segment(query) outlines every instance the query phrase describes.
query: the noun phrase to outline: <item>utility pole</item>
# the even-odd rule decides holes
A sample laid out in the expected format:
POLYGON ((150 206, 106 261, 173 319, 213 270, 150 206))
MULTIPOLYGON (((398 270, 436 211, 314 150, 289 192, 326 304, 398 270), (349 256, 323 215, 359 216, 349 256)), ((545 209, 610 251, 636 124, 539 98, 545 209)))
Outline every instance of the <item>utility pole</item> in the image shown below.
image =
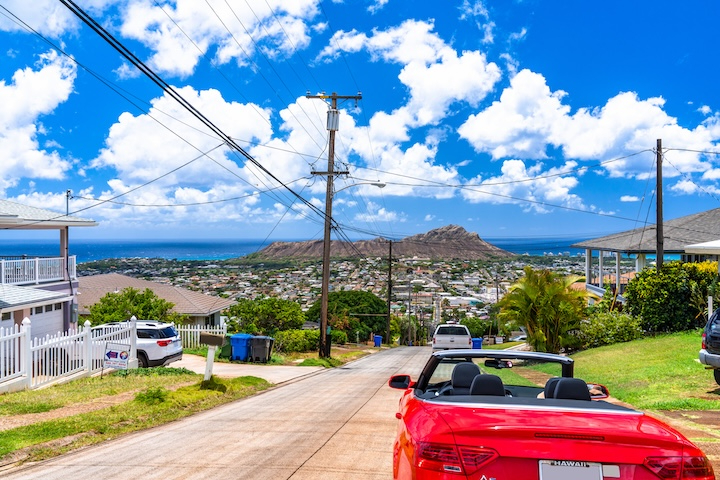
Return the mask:
POLYGON ((663 264, 664 250, 663 214, 663 198, 662 194, 663 190, 662 183, 662 140, 657 138, 656 155, 656 166, 657 170, 656 181, 656 199, 656 267, 659 272, 663 264))
POLYGON ((390 323, 391 319, 391 303, 392 281, 392 242, 390 239, 389 244, 388 269, 387 294, 387 319, 386 342, 389 346, 391 343, 390 323))
POLYGON ((326 172, 312 172, 313 174, 327 176, 326 202, 324 224, 324 232, 321 297, 320 331, 319 354, 320 358, 330 358, 330 340, 328 336, 328 299, 330 264, 330 253, 333 187, 334 175, 347 175, 349 171, 334 171, 334 155, 335 133, 339 127, 339 112, 337 108, 337 99, 352 99, 356 101, 362 98, 361 94, 350 96, 340 96, 333 92, 331 95, 306 95, 306 98, 316 98, 330 101, 330 108, 327 114, 327 130, 329 131, 328 168, 326 172))

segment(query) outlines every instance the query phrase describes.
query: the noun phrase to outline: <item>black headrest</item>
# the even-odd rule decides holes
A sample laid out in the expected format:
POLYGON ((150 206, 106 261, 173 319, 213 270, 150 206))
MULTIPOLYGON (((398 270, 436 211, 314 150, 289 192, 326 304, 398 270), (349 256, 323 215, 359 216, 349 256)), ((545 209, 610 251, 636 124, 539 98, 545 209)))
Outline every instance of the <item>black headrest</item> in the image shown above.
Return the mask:
POLYGON ((557 383, 554 394, 554 398, 558 399, 591 400, 591 397, 588 389, 587 384, 584 380, 577 378, 561 378, 557 383))
POLYGON ((464 362, 456 365, 453 370, 451 378, 452 387, 462 387, 469 388, 476 375, 480 374, 480 370, 478 366, 471 362, 464 362))
POLYGON ((499 376, 490 374, 480 374, 474 378, 470 387, 470 395, 482 395, 505 396, 505 389, 502 381, 499 376))
POLYGON ((544 390, 544 398, 554 398, 555 390, 557 386, 557 382, 563 377, 553 377, 548 379, 545 385, 544 390))

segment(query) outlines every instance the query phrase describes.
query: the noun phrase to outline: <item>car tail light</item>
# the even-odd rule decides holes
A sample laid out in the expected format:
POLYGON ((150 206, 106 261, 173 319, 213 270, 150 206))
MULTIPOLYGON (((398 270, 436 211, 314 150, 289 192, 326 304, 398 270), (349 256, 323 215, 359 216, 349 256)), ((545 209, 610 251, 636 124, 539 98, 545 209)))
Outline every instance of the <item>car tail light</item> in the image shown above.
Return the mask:
POLYGON ((157 345, 161 347, 165 347, 171 344, 173 340, 167 339, 164 340, 157 340, 157 345))
POLYGON ((422 442, 417 445, 415 461, 417 467, 447 473, 453 473, 469 475, 477 471, 481 466, 490 462, 499 456, 495 450, 489 448, 465 446, 461 446, 457 447, 453 445, 422 442))
POLYGON ((714 480, 715 476, 712 466, 709 461, 705 456, 674 456, 670 457, 647 457, 643 464, 659 478, 665 480, 714 480))
POLYGON ((702 349, 706 349, 706 334, 704 331, 702 334, 702 343, 701 347, 702 349))

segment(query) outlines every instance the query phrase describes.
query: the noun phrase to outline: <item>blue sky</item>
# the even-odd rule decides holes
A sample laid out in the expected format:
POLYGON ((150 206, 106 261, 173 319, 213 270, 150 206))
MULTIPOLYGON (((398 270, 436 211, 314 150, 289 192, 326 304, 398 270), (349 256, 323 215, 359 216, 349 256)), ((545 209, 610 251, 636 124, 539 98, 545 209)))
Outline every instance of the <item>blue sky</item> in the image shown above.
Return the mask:
POLYGON ((321 239, 326 182, 317 172, 327 171, 326 102, 306 97, 324 92, 348 96, 362 94, 361 101, 340 101, 340 125, 335 144, 335 169, 350 172, 336 179, 332 214, 345 238, 383 237, 396 239, 454 223, 485 238, 590 238, 655 223, 655 145, 662 138, 664 219, 670 219, 720 207, 718 148, 720 137, 720 92, 717 88, 719 39, 715 32, 720 10, 718 2, 622 1, 595 2, 505 1, 438 1, 198 0, 88 0, 75 2, 254 160, 248 161, 141 73, 57 0, 0 0, 0 197, 97 220, 99 226, 72 233, 77 238, 180 238, 321 239))

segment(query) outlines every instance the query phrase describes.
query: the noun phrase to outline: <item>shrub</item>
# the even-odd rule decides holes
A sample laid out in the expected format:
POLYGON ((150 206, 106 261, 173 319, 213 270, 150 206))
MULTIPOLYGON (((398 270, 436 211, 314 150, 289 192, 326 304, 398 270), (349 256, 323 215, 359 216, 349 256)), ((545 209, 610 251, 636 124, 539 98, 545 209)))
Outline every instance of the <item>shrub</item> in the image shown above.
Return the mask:
POLYGON ((276 332, 275 337, 274 348, 278 351, 287 353, 296 352, 306 352, 319 349, 319 342, 320 334, 319 330, 303 330, 295 329, 276 332))
POLYGON ((346 333, 346 332, 339 330, 331 330, 331 343, 335 344, 342 345, 346 344, 348 341, 348 337, 346 333))
POLYGON ((643 337, 643 332, 640 319, 633 316, 615 311, 607 311, 603 312, 597 312, 581 322, 577 335, 583 349, 591 348, 634 340, 643 337))
POLYGON ((707 296, 714 287, 717 276, 717 263, 707 262, 696 264, 673 261, 664 263, 661 269, 647 268, 638 274, 628 285, 624 294, 627 301, 628 312, 642 319, 642 328, 649 332, 669 332, 684 331, 704 325, 704 312, 707 296))

